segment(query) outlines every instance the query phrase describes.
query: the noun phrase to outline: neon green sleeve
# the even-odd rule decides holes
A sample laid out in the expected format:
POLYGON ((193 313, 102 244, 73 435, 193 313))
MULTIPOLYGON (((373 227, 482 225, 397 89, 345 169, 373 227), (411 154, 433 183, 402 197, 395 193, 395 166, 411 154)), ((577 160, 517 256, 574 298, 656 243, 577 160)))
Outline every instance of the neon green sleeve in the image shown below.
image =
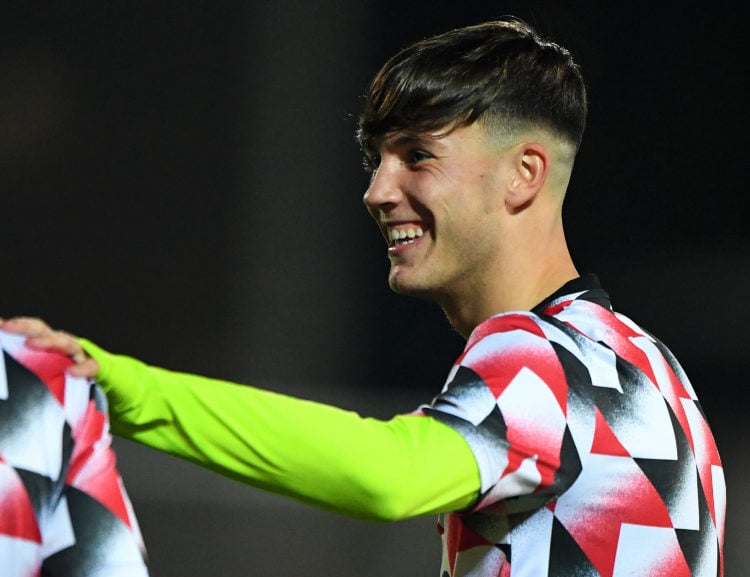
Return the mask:
POLYGON ((149 366, 129 357, 111 354, 81 338, 81 345, 101 365, 97 380, 109 397, 111 426, 114 433, 190 461, 238 481, 330 510, 362 519, 398 520, 430 513, 464 510, 477 500, 480 484, 478 468, 470 447, 458 432, 428 416, 400 415, 388 421, 362 417, 353 412, 260 389, 149 366))

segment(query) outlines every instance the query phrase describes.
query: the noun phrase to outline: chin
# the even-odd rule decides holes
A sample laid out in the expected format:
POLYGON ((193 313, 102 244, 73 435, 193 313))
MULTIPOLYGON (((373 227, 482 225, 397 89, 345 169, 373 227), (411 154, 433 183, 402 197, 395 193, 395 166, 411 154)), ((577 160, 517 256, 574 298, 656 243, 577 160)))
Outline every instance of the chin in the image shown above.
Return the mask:
POLYGON ((398 294, 426 300, 435 300, 434 295, 435 291, 429 287, 427 287, 422 284, 408 281, 408 280, 396 275, 391 275, 389 278, 389 285, 392 291, 398 294))
POLYGON ((404 281, 404 279, 399 276, 391 274, 389 277, 388 282, 391 290, 398 294, 403 294, 407 295, 411 294, 412 288, 409 283, 404 281))

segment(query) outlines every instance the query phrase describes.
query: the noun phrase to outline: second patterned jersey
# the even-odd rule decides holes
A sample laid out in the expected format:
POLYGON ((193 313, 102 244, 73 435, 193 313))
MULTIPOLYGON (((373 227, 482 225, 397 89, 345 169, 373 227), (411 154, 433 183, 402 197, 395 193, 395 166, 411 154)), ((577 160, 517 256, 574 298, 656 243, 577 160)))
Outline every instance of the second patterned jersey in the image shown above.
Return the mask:
POLYGON ((59 354, 25 348, 22 336, 0 332, 0 577, 144 577, 148 574, 141 535, 128 497, 123 486, 111 445, 106 400, 102 391, 92 383, 65 374, 71 360, 59 354))

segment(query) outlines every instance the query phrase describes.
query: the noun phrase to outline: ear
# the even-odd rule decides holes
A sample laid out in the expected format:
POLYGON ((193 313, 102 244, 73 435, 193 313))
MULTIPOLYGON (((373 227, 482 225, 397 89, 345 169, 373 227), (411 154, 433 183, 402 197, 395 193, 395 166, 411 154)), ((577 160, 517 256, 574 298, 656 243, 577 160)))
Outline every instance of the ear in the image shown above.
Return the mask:
POLYGON ((530 142, 519 145, 513 158, 513 174, 508 187, 506 197, 506 205, 514 211, 518 211, 529 205, 534 199, 546 181, 549 169, 550 158, 547 149, 543 144, 535 142, 530 142))

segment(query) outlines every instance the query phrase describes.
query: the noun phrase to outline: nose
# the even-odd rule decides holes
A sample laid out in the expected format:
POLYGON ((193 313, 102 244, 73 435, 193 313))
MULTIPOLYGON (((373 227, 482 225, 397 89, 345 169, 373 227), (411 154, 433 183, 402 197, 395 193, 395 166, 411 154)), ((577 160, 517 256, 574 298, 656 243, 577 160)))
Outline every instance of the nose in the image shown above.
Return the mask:
POLYGON ((380 166, 376 170, 373 174, 368 187, 363 197, 363 201, 369 211, 374 214, 380 211, 387 211, 398 204, 402 198, 403 194, 398 179, 398 170, 394 163, 381 162, 380 166))

